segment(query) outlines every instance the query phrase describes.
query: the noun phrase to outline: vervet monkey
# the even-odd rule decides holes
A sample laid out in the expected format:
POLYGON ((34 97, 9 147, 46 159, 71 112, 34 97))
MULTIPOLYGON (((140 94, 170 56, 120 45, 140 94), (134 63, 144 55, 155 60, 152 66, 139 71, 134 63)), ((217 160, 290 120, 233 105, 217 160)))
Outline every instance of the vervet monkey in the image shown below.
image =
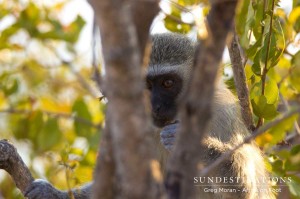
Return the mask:
MULTIPOLYGON (((152 37, 152 52, 149 67, 146 78, 147 86, 151 94, 152 116, 155 125, 162 128, 160 135, 161 142, 167 150, 171 150, 175 142, 175 136, 179 126, 177 111, 179 102, 185 97, 187 89, 191 80, 194 55, 196 44, 185 36, 172 33, 158 34, 152 37)), ((265 169, 264 160, 260 150, 253 142, 245 145, 234 152, 232 156, 211 173, 210 177, 222 179, 232 179, 231 183, 226 180, 221 183, 213 182, 204 182, 199 189, 199 198, 204 199, 260 199, 268 199, 275 198, 274 194, 270 191, 268 182, 269 176, 265 169), (237 191, 232 193, 229 191, 237 191)), ((201 154, 201 161, 204 165, 208 165, 213 162, 225 152, 242 143, 244 138, 250 134, 242 120, 239 103, 235 96, 228 90, 220 77, 216 82, 214 96, 212 106, 212 118, 209 124, 208 131, 203 141, 204 149, 201 154)), ((163 157, 164 161, 168 158, 163 157)))

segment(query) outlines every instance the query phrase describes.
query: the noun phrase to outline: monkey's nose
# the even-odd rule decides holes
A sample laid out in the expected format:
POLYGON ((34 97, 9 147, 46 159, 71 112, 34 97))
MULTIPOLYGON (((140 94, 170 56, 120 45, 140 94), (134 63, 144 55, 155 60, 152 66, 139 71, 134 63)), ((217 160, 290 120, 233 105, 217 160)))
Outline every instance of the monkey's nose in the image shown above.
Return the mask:
POLYGON ((160 109, 161 109, 161 105, 156 105, 154 109, 155 112, 158 113, 159 113, 160 109))

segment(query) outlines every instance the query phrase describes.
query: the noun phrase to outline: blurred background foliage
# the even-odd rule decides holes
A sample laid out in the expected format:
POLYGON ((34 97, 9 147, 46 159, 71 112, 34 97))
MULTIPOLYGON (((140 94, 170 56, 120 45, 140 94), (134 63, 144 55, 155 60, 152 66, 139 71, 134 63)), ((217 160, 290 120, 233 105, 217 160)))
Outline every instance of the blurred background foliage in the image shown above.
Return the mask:
MULTIPOLYGON (((92 80, 93 72, 91 62, 85 62, 85 57, 77 52, 76 45, 82 30, 86 23, 82 16, 77 15, 66 24, 62 19, 62 13, 71 1, 58 1, 48 4, 44 1, 31 1, 5 0, 0 2, 0 126, 0 138, 10 139, 16 146, 36 178, 46 178, 57 187, 65 189, 90 181, 92 177, 92 169, 95 164, 97 150, 104 118, 103 111, 106 105, 99 100, 100 94, 92 80)), ((22 198, 9 177, 4 172, 0 170, 0 192, 5 199, 22 198)), ((92 42, 89 47, 92 49, 92 42)))
MULTIPOLYGON (((50 5, 47 1, 21 0, 0 0, 0 138, 10 139, 17 147, 22 156, 36 178, 46 178, 57 187, 61 189, 67 189, 92 180, 92 170, 95 163, 104 117, 105 103, 101 101, 101 94, 93 79, 95 75, 95 58, 91 52, 87 53, 92 57, 88 62, 78 50, 78 40, 82 39, 82 31, 88 22, 80 15, 76 16, 66 24, 62 13, 72 0, 53 1, 50 5)), ((250 95, 253 114, 257 128, 263 124, 300 105, 300 1, 256 0, 244 0, 239 3, 235 23, 236 32, 239 37, 250 95)), ((296 115, 287 119, 257 138, 256 141, 266 155, 266 165, 274 177, 291 177, 293 181, 281 187, 284 192, 279 194, 278 198, 300 198, 300 130, 298 124, 298 118, 296 115)), ((209 34, 205 27, 205 17, 208 13, 210 8, 206 0, 163 0, 160 4, 162 10, 152 28, 152 32, 161 32, 170 31, 186 34, 193 38, 203 39, 209 34)), ((9 177, 4 172, 0 170, 0 198, 22 198, 9 177)), ((227 49, 225 50, 223 62, 224 70, 224 78, 230 89, 235 93, 235 89, 230 62, 227 49)), ((95 50, 95 45, 91 42, 90 47, 91 51, 95 50)))

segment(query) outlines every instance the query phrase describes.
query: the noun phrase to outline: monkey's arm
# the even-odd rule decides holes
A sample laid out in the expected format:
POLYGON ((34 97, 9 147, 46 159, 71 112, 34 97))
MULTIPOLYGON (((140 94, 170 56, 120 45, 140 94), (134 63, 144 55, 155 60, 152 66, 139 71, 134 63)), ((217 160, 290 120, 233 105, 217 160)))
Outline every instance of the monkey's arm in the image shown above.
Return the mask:
MULTIPOLYGON (((25 196, 29 199, 68 199, 72 198, 69 195, 68 191, 61 191, 52 186, 48 181, 39 179, 34 181, 33 181, 31 185, 27 188, 25 192, 25 196)), ((89 183, 78 189, 72 189, 73 196, 77 199, 89 199, 91 195, 91 193, 92 183, 89 183)))

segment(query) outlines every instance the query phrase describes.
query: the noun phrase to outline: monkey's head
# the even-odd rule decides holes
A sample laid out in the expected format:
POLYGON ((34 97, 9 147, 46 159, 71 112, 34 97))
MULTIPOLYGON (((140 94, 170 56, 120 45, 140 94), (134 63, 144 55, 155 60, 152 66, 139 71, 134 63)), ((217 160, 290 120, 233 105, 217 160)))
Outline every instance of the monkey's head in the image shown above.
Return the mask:
POLYGON ((157 34, 152 36, 152 50, 150 58, 149 67, 147 72, 146 81, 147 87, 151 94, 152 115, 155 126, 163 127, 176 121, 177 109, 178 102, 183 96, 189 83, 190 75, 195 47, 195 43, 185 36, 172 33, 166 33, 164 34, 157 34))

